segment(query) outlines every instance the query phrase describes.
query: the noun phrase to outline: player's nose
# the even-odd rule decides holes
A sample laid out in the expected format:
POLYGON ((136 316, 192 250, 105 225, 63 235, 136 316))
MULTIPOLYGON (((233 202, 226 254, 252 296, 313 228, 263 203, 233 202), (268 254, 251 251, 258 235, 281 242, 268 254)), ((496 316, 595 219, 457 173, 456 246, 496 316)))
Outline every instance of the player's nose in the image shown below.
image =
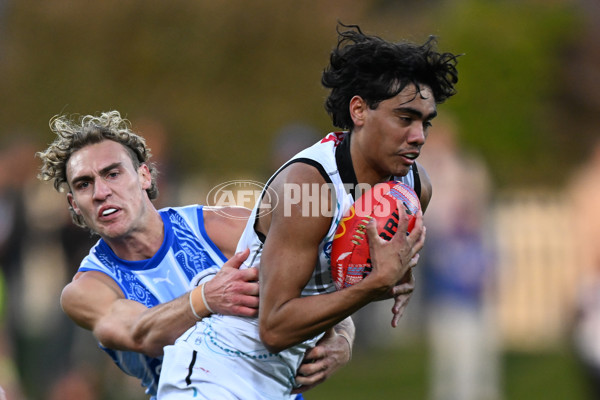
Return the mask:
POLYGON ((411 125, 409 132, 408 138, 408 142, 414 145, 422 146, 425 142, 426 136, 426 128, 420 122, 416 121, 411 125))
POLYGON ((112 193, 112 191, 110 187, 106 182, 101 179, 97 179, 94 183, 94 199, 99 200, 103 200, 107 197, 112 193))

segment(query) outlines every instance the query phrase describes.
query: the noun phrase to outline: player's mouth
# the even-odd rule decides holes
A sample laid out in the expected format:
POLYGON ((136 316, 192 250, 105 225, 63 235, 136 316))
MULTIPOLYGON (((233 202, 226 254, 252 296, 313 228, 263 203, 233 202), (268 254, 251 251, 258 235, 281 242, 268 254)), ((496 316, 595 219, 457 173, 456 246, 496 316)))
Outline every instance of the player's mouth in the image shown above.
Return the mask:
POLYGON ((412 164, 416 160, 419 155, 419 152, 406 152, 404 153, 398 153, 398 155, 406 160, 407 164, 412 164))
POLYGON ((120 209, 110 206, 106 206, 108 207, 103 207, 99 210, 98 217, 100 219, 104 220, 109 219, 114 216, 114 215, 120 211, 120 209))

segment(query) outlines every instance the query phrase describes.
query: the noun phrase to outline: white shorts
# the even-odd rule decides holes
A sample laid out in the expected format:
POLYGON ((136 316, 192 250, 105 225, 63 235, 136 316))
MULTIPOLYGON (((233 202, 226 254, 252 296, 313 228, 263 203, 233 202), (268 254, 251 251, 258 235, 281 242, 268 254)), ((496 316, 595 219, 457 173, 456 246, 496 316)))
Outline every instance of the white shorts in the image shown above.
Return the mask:
POLYGON ((199 322, 180 337, 173 345, 164 347, 164 355, 158 390, 158 400, 179 400, 183 399, 204 400, 266 400, 296 399, 296 395, 290 395, 294 384, 295 370, 285 363, 279 355, 270 353, 265 349, 257 347, 256 341, 241 333, 227 332, 223 334, 220 330, 218 335, 213 331, 209 318, 199 322))

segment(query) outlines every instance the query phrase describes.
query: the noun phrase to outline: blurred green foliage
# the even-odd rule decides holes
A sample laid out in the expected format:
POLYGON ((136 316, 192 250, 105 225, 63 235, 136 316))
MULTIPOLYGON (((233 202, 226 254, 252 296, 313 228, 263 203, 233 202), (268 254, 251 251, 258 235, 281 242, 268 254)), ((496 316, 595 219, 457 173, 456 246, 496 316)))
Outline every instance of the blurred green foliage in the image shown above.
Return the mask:
MULTIPOLYGON (((428 398, 429 376, 428 351, 424 343, 411 343, 413 344, 392 349, 381 349, 365 350, 356 354, 351 362, 323 384, 306 393, 305 398, 312 400, 344 399, 349 400, 386 399, 421 400, 428 398)), ((501 382, 502 398, 509 400, 583 400, 591 398, 587 381, 583 377, 581 368, 574 356, 568 349, 562 348, 551 351, 538 353, 516 352, 508 352, 501 355, 503 368, 501 382)))
POLYGON ((201 172, 207 175, 243 179, 265 172, 271 140, 286 123, 303 120, 325 133, 333 128, 322 106, 326 93, 320 86, 320 74, 336 41, 335 22, 357 23, 366 31, 394 41, 405 37, 420 42, 429 34, 438 34, 440 50, 466 54, 459 60, 459 94, 439 110, 454 113, 459 121, 463 144, 483 153, 500 188, 531 184, 551 184, 566 172, 580 148, 564 153, 562 131, 551 119, 560 105, 561 67, 567 47, 577 38, 577 11, 557 1, 516 0, 492 1, 484 0, 405 2, 366 0, 361 2, 308 0, 300 3, 274 0, 189 1, 152 2, 139 0, 84 2, 72 0, 8 1, 0 20, 0 135, 9 136, 18 131, 29 131, 44 145, 52 139, 46 123, 57 113, 94 113, 116 108, 132 120, 152 116, 166 125, 181 169, 186 174, 201 172))
POLYGON ((447 26, 445 39, 466 54, 460 60, 460 94, 447 103, 449 108, 459 115, 464 142, 482 152, 486 157, 494 174, 503 187, 509 184, 523 186, 539 181, 548 184, 564 177, 565 166, 573 155, 563 151, 560 140, 561 128, 547 123, 560 107, 558 95, 561 82, 561 63, 564 59, 568 46, 575 38, 575 15, 572 9, 566 5, 550 5, 538 2, 490 1, 469 0, 457 3, 456 7, 451 7, 444 21, 447 26))

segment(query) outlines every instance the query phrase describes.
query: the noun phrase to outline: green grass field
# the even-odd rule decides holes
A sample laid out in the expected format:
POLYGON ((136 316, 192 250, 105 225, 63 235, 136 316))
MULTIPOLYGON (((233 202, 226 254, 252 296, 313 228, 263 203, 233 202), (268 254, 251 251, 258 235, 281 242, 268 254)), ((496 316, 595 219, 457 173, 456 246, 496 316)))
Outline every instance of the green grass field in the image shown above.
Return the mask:
MULTIPOLYGON (((365 351, 355 354, 352 361, 327 382, 305 394, 306 400, 333 400, 337 399, 352 400, 380 399, 427 400, 428 377, 427 372, 427 351, 424 345, 416 345, 405 348, 365 351)), ((575 357, 567 350, 563 349, 551 352, 537 353, 527 353, 507 352, 502 357, 502 388, 504 400, 586 400, 591 398, 586 395, 586 383, 575 357)))

